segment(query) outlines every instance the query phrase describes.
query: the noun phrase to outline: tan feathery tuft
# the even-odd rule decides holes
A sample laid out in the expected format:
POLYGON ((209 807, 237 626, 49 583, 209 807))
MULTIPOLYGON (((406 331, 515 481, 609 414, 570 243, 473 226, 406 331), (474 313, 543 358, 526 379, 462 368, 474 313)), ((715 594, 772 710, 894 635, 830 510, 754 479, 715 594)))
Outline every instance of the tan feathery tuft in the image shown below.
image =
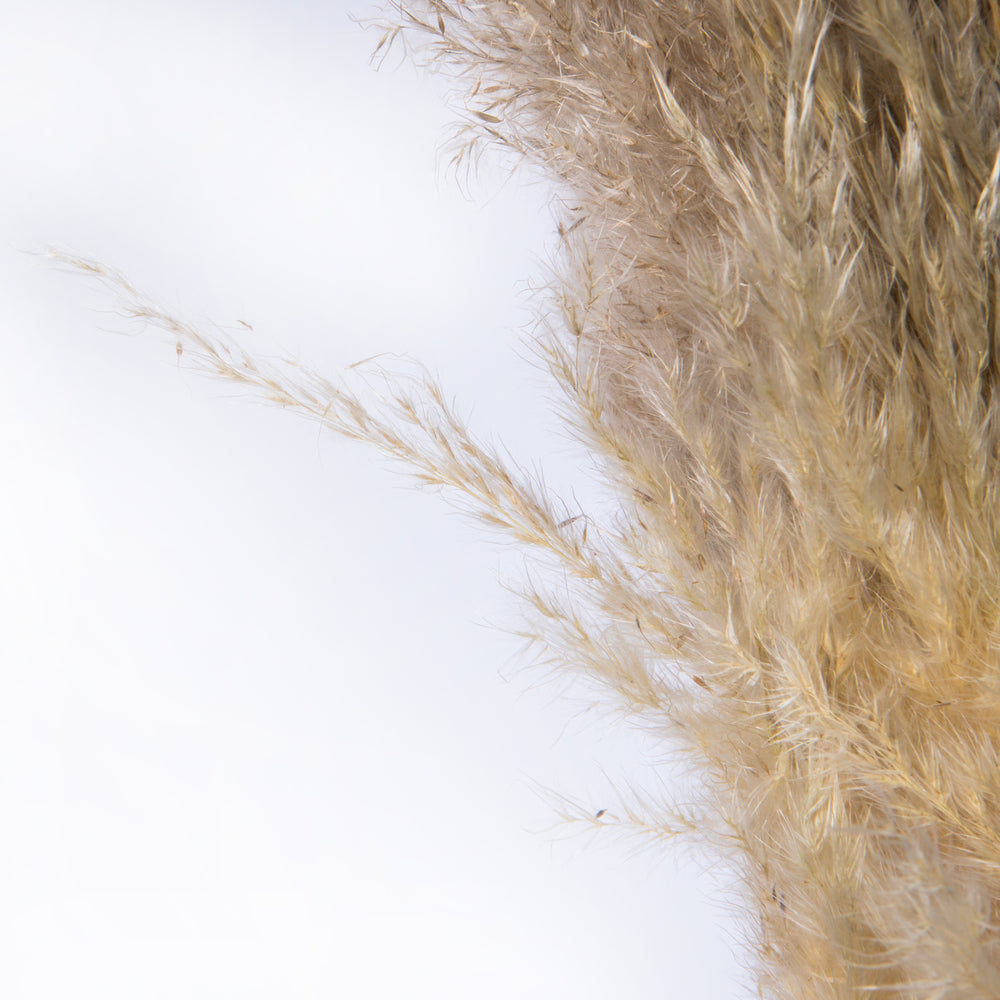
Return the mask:
MULTIPOLYGON (((267 366, 159 311, 113 272, 89 261, 70 261, 117 285, 137 316, 169 330, 182 357, 411 463, 421 479, 452 487, 480 517, 565 567, 571 596, 526 591, 546 657, 599 678, 633 711, 686 747, 704 775, 710 829, 736 856, 753 919, 746 923, 761 996, 791 1000, 995 1000, 1000 994, 1000 435, 997 422, 1000 318, 1000 4, 919 0, 652 2, 648 0, 429 0, 391 9, 377 53, 405 40, 417 57, 451 74, 468 110, 455 155, 460 166, 494 143, 547 172, 569 209, 562 224, 562 262, 538 345, 565 394, 568 417, 601 459, 625 506, 621 523, 588 533, 532 482, 470 436, 431 381, 411 390, 392 382, 374 405, 293 364, 267 366)), ((644 813, 631 819, 664 832, 705 830, 705 819, 644 813)))

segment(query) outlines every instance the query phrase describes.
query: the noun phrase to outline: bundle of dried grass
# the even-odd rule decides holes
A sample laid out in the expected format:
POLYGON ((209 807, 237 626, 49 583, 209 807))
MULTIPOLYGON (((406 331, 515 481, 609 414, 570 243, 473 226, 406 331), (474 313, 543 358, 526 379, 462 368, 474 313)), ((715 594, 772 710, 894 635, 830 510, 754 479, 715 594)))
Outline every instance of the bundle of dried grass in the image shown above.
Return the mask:
MULTIPOLYGON (((568 204, 557 311, 541 341, 571 411, 628 503, 622 520, 597 532, 565 517, 541 489, 473 440, 432 383, 414 394, 392 388, 377 412, 343 389, 293 366, 267 368, 159 312, 116 275, 136 314, 167 327, 203 365, 416 465, 421 479, 458 488, 483 518, 559 561, 575 584, 571 600, 531 591, 541 639, 553 657, 602 679, 637 713, 689 748, 706 778, 707 814, 739 860, 755 913, 747 925, 761 995, 776 998, 995 998, 1000 996, 1000 499, 998 234, 1000 230, 1000 5, 996 1, 860 0, 856 3, 774 0, 425 0, 416 7, 395 7, 380 48, 401 36, 462 86, 473 142, 500 143, 550 172, 568 204)), ((705 825, 705 816, 653 817, 663 832, 705 825)))

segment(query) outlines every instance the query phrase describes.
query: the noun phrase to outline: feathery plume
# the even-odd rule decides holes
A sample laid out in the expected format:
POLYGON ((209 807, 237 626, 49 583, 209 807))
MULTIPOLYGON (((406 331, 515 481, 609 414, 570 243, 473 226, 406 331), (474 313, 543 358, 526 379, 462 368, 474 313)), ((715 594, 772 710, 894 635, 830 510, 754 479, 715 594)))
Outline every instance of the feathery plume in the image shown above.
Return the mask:
POLYGON ((538 346, 565 395, 566 411, 623 497, 621 520, 588 533, 528 478, 470 436, 430 379, 411 389, 391 380, 374 403, 290 363, 267 366, 161 312, 114 272, 90 261, 68 260, 119 287, 135 316, 167 329, 180 356, 412 464, 419 479, 450 487, 483 520, 566 568, 569 593, 525 592, 544 657, 594 676, 649 725, 685 747, 704 779, 703 816, 645 811, 631 820, 661 833, 697 830, 731 852, 746 888, 747 934, 760 994, 773 999, 993 1000, 1000 995, 1000 576, 998 379, 1000 184, 1000 6, 996 1, 836 0, 423 0, 390 8, 376 56, 402 40, 418 59, 450 74, 467 110, 455 147, 459 167, 493 144, 546 171, 564 202, 561 261, 538 346))

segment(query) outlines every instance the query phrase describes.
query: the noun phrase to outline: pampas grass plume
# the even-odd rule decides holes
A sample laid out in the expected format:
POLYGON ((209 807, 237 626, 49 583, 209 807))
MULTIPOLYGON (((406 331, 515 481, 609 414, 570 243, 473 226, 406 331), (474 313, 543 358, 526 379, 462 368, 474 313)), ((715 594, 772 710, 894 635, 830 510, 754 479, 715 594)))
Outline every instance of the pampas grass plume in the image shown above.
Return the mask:
POLYGON ((541 486, 470 435, 432 379, 386 380, 368 398, 291 363, 267 365, 161 311, 114 271, 89 260, 62 258, 116 286, 132 315, 169 331, 185 360, 409 463, 420 480, 446 487, 478 517, 566 571, 566 593, 525 587, 539 656, 596 678, 630 711, 685 752, 704 780, 700 814, 632 813, 638 827, 665 835, 698 831, 739 866, 748 945, 760 996, 793 1000, 994 1000, 1000 996, 1000 487, 998 235, 1000 228, 1000 8, 996 1, 933 3, 926 0, 670 0, 425 0, 388 11, 376 49, 378 60, 400 41, 420 60, 451 75, 463 112, 454 154, 460 166, 493 144, 542 169, 556 185, 563 208, 561 258, 536 342, 564 396, 568 421, 590 446, 622 500, 621 517, 600 527, 570 516, 541 486))

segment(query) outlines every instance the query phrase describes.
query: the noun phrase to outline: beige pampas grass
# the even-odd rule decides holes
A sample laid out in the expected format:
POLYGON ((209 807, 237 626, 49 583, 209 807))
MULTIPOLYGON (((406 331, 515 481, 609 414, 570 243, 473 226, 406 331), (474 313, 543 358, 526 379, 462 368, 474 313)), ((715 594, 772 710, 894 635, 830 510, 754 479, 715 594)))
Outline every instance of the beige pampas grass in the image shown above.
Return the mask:
POLYGON ((479 517, 558 563, 570 579, 568 594, 526 593, 546 657, 601 679, 629 709, 689 751, 705 780, 704 815, 635 817, 662 833, 695 829, 732 851, 747 889, 747 933, 761 995, 770 998, 1000 998, 1000 567, 998 381, 1000 181, 1000 4, 919 0, 657 2, 646 0, 429 0, 392 9, 377 54, 402 37, 420 58, 452 75, 468 113, 458 160, 493 142, 548 172, 564 200, 563 257, 539 346, 566 395, 569 420, 589 441, 624 501, 620 521, 590 529, 469 434, 432 381, 410 390, 392 381, 374 403, 292 364, 269 367, 159 311, 113 272, 89 261, 73 261, 118 285, 134 314, 169 330, 189 360, 413 464, 420 479, 452 487, 479 517))

